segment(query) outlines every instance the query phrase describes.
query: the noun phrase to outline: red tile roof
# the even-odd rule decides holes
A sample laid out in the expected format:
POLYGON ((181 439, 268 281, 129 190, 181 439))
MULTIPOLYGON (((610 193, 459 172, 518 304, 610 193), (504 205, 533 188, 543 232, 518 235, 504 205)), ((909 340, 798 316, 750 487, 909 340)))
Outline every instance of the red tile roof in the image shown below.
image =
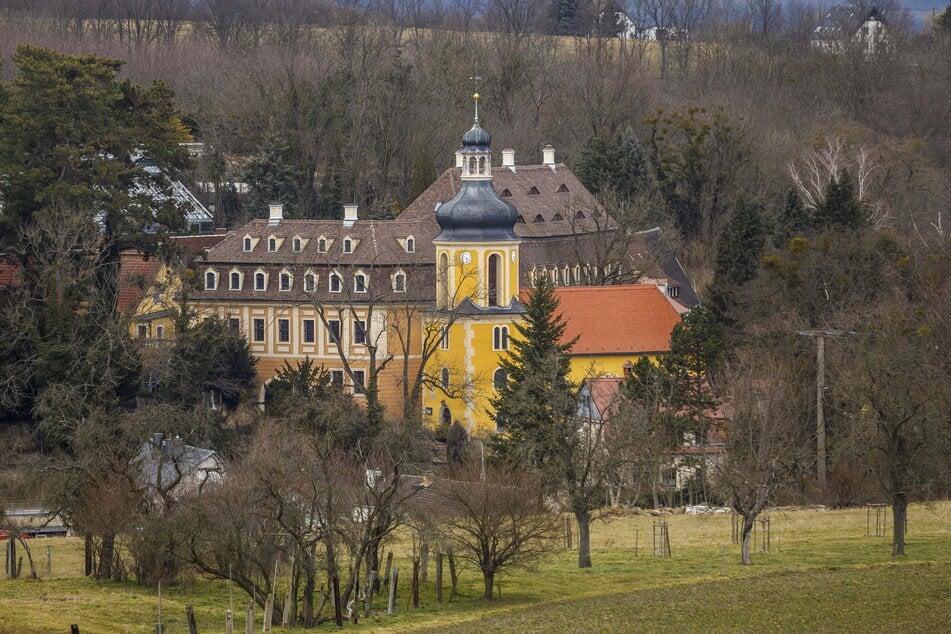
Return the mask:
MULTIPOLYGON (((559 310, 565 323, 564 342, 578 337, 570 355, 638 354, 667 352, 670 348, 670 337, 673 327, 681 320, 677 312, 659 289, 652 285, 625 285, 621 286, 557 287, 555 291, 560 303, 559 310)), ((527 291, 523 290, 521 294, 522 302, 527 301, 527 291)))
POLYGON ((0 261, 0 290, 8 288, 12 289, 18 285, 20 280, 19 273, 19 266, 6 262, 0 261))
POLYGON ((134 308, 137 303, 145 294, 154 282, 163 262, 154 256, 146 256, 136 251, 126 251, 121 254, 119 281, 119 289, 117 307, 119 312, 123 313, 134 308))

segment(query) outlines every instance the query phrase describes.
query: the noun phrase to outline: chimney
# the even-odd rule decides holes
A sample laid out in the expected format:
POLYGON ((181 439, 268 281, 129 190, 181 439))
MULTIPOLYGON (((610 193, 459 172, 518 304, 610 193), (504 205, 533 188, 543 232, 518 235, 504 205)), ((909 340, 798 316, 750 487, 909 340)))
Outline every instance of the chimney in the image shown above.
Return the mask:
POLYGON ((358 218, 358 204, 346 204, 344 207, 344 221, 343 223, 345 227, 350 227, 354 225, 358 218))
POLYGON ((457 150, 455 154, 455 167, 458 168, 462 168, 464 159, 462 154, 461 151, 457 150))
POLYGON ((552 145, 548 144, 543 149, 543 164, 549 166, 554 170, 555 164, 555 153, 554 149, 552 145))
POLYGON ((515 170, 515 153, 514 149, 510 148, 506 148, 502 150, 502 167, 506 167, 510 168, 514 172, 515 170))
POLYGON ((283 204, 274 202, 269 204, 269 219, 268 226, 277 226, 283 219, 283 204))

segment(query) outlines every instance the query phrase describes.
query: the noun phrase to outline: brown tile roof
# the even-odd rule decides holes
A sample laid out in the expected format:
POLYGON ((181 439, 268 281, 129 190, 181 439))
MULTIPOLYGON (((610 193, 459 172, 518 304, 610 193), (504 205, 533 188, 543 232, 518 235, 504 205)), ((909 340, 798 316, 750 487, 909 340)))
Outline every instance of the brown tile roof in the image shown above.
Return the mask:
POLYGON ((435 249, 432 243, 439 231, 435 221, 403 220, 359 220, 347 228, 341 220, 284 220, 272 227, 266 219, 255 219, 246 225, 229 233, 222 241, 208 251, 206 261, 217 263, 294 264, 338 264, 342 266, 365 265, 405 265, 435 262, 435 249), (300 252, 292 252, 292 240, 296 235, 308 240, 300 252), (250 252, 243 251, 243 238, 247 235, 259 239, 250 252), (267 241, 270 236, 284 240, 277 250, 269 253, 267 241), (401 241, 411 236, 415 239, 415 252, 407 253, 401 241), (352 253, 343 253, 344 237, 349 237, 356 242, 352 253), (318 253, 318 239, 322 235, 329 241, 327 253, 318 253))
MULTIPOLYGON (((566 325, 563 340, 567 342, 578 336, 570 355, 637 354, 667 352, 670 348, 670 335, 674 325, 680 321, 680 317, 658 288, 652 285, 627 285, 621 286, 557 287, 555 291, 560 303, 559 311, 566 325)), ((527 300, 527 291, 523 291, 523 300, 527 300)))
POLYGON ((190 235, 182 236, 172 236, 171 240, 185 251, 188 257, 191 258, 205 254, 206 250, 215 246, 225 238, 227 234, 224 230, 211 234, 190 235))
MULTIPOLYGON (((514 171, 507 167, 492 167, 493 187, 502 199, 511 203, 518 209, 521 221, 515 226, 516 234, 523 238, 569 235, 581 231, 589 231, 596 228, 590 217, 592 210, 599 208, 598 202, 564 163, 552 166, 542 165, 517 166, 514 171), (584 217, 575 217, 579 210, 584 217)), ((443 172, 438 179, 401 213, 399 220, 435 220, 436 205, 451 199, 460 188, 461 180, 461 168, 450 168, 443 172)))
POLYGON ((163 263, 155 256, 147 256, 137 251, 125 251, 120 256, 119 290, 117 306, 119 313, 124 313, 134 308, 153 284, 163 263))

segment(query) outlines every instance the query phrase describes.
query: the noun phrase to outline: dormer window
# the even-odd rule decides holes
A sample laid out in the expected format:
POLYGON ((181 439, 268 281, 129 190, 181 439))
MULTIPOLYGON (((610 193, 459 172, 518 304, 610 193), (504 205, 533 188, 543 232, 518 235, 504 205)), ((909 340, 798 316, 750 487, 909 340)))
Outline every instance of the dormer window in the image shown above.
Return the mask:
POLYGON ((247 252, 251 251, 253 246, 251 237, 246 236, 243 240, 243 251, 247 252))
POLYGON ((415 239, 412 237, 408 237, 405 242, 405 249, 407 253, 411 253, 415 252, 415 239))
POLYGON ((525 220, 523 216, 520 213, 517 217, 516 223, 518 223, 525 224, 525 220))
POLYGON ((229 280, 229 290, 236 291, 241 291, 241 274, 235 271, 230 273, 229 280))
POLYGON ((352 253, 353 249, 353 244, 351 238, 345 238, 343 244, 343 253, 352 253))
POLYGON ((280 274, 280 291, 290 291, 292 287, 292 277, 290 273, 285 271, 280 274))
POLYGON ((273 252, 277 251, 277 240, 274 236, 268 238, 268 250, 269 252, 273 252))
POLYGON ((406 281, 407 277, 405 273, 400 271, 395 274, 393 280, 393 288, 395 292, 401 293, 406 292, 406 281))
POLYGON ((564 220, 563 216, 559 213, 556 213, 552 218, 553 221, 562 221, 564 220))
POLYGON ((317 249, 318 253, 327 253, 327 239, 321 236, 318 240, 317 245, 317 249))
POLYGON ((217 277, 214 271, 207 271, 205 275, 205 290, 215 290, 217 285, 217 277))
POLYGON ((581 220, 586 218, 585 214, 580 210, 578 210, 575 215, 575 220, 581 220))
POLYGON ((266 291, 266 274, 262 272, 256 272, 254 276, 254 291, 266 291))
POLYGON ((337 293, 341 292, 342 286, 342 282, 341 278, 339 274, 334 272, 329 275, 329 291, 333 293, 337 293))
POLYGON ((292 241, 292 252, 300 252, 302 248, 302 243, 300 237, 294 237, 292 241))
POLYGON ((557 193, 568 193, 569 191, 567 187, 564 183, 562 183, 557 190, 557 193))
POLYGON ((507 188, 504 188, 500 194, 500 197, 511 197, 512 195, 511 191, 507 188))
POLYGON ((314 292, 316 288, 316 278, 315 274, 311 273, 307 273, 304 277, 304 291, 308 293, 314 292))
POLYGON ((545 221, 542 215, 541 214, 537 214, 533 220, 533 223, 544 223, 545 221))
POLYGON ((363 293, 367 292, 367 284, 366 275, 362 273, 358 273, 354 275, 354 292, 359 293, 363 293))
POLYGON ((532 186, 528 191, 528 195, 536 195, 540 194, 540 192, 536 186, 532 186))

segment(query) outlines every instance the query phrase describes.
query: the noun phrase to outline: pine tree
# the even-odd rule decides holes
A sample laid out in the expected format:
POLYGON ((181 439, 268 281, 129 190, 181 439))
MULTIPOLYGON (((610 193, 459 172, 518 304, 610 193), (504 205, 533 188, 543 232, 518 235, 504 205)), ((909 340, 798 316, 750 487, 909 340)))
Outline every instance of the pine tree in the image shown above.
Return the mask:
POLYGON ((850 175, 846 172, 837 180, 833 177, 827 186, 824 199, 816 211, 816 224, 827 229, 848 228, 857 229, 863 222, 863 212, 862 205, 856 196, 850 175))
POLYGON ((506 372, 508 380, 500 386, 491 403, 501 432, 493 443, 496 454, 499 458, 526 462, 542 468, 550 457, 554 443, 563 442, 569 426, 564 422, 576 412, 575 387, 568 378, 570 365, 567 355, 575 341, 561 343, 566 327, 557 311, 559 303, 552 283, 545 277, 539 277, 529 294, 524 321, 515 325, 516 334, 511 340, 511 352, 501 360, 501 368, 506 372))
POLYGON ((650 188, 652 168, 643 145, 633 131, 629 130, 623 135, 617 135, 612 138, 597 136, 590 138, 582 151, 582 157, 577 173, 579 178, 588 189, 595 193, 605 193, 610 192, 625 200, 650 188))
POLYGON ((812 220, 800 197, 795 189, 790 189, 787 194, 783 208, 779 216, 778 225, 773 236, 773 244, 778 249, 784 248, 791 238, 802 234, 812 226, 812 220))

